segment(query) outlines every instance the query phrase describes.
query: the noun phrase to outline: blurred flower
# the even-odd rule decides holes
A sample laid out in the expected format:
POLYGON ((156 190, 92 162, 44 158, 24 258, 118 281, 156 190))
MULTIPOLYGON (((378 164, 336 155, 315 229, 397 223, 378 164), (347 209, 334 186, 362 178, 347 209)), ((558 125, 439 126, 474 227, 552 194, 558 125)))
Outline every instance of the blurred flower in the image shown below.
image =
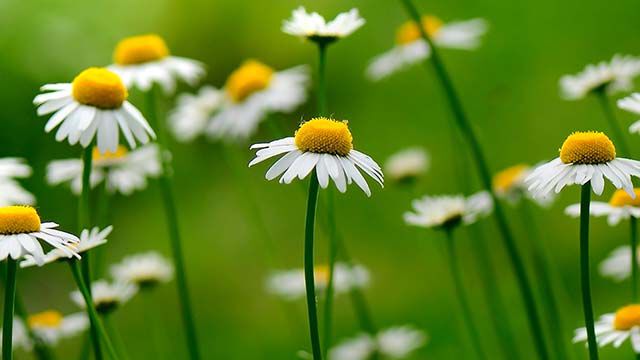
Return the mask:
MULTIPOLYGON (((118 282, 110 283, 105 280, 99 280, 93 282, 91 286, 91 293, 96 311, 101 314, 106 315, 111 313, 128 301, 137 293, 138 289, 135 285, 118 282)), ((72 301, 78 306, 84 309, 86 306, 84 299, 78 290, 74 290, 71 294, 72 301)))
POLYGON ((407 224, 427 228, 448 228, 459 225, 461 223, 466 225, 474 223, 481 217, 489 215, 493 210, 493 201, 489 193, 485 191, 481 191, 471 196, 467 197, 460 195, 425 196, 412 202, 413 212, 405 212, 404 219, 407 224))
POLYGON ((428 170, 430 163, 430 156, 425 150, 419 147, 405 149, 394 154, 387 159, 384 168, 388 177, 397 182, 412 182, 424 174, 428 170))
MULTIPOLYGON (((640 114, 640 93, 634 93, 627 97, 618 100, 617 104, 619 108, 636 114, 640 114)), ((629 131, 632 133, 640 133, 640 120, 638 120, 629 127, 629 131)))
MULTIPOLYGON (((631 247, 627 245, 615 248, 606 259, 602 261, 599 267, 599 271, 602 276, 611 278, 616 281, 621 281, 629 277, 631 273, 631 247)), ((638 259, 640 259, 640 249, 638 252, 638 259)))
POLYGON ((110 270, 113 277, 116 281, 135 285, 142 289, 152 288, 161 283, 165 283, 171 280, 174 274, 174 270, 171 262, 158 253, 153 251, 138 254, 125 257, 120 263, 111 266, 110 270))
POLYGON ((24 160, 19 158, 0 158, 0 206, 19 205, 31 205, 35 203, 35 197, 21 186, 15 179, 18 178, 25 178, 31 176, 32 170, 30 166, 26 164, 24 160))
POLYGON ((529 189, 535 197, 545 197, 554 190, 557 194, 567 185, 578 184, 583 185, 590 181, 595 194, 601 195, 604 188, 604 176, 618 189, 623 188, 631 197, 636 198, 630 176, 640 176, 640 162, 623 158, 617 158, 614 144, 603 132, 589 132, 573 132, 563 143, 559 157, 536 168, 525 180, 529 185, 529 189))
POLYGON ((169 124, 172 131, 177 140, 185 142, 193 140, 204 132, 215 112, 220 109, 224 99, 224 92, 211 86, 203 86, 197 94, 182 94, 178 96, 176 106, 169 115, 169 124))
MULTIPOLYGON (((281 297, 287 300, 296 300, 305 296, 305 290, 304 269, 293 269, 295 270, 277 271, 270 275, 266 284, 268 291, 281 297)), ((343 263, 336 263, 334 269, 334 294, 346 293, 355 288, 364 288, 369 284, 370 276, 368 270, 364 267, 360 265, 351 266, 343 263)), ((314 269, 314 275, 316 290, 320 291, 324 291, 328 285, 329 277, 329 268, 326 266, 316 266, 314 269)))
POLYGON ((292 17, 283 22, 282 31, 288 34, 306 38, 313 41, 330 42, 348 36, 365 24, 365 20, 359 15, 358 9, 352 9, 348 12, 341 13, 332 21, 326 22, 324 17, 315 12, 311 13, 307 13, 304 7, 301 6, 292 12, 292 17))
POLYGON ((560 80, 560 85, 562 96, 568 100, 575 100, 583 98, 587 95, 595 91, 603 90, 610 94, 617 92, 630 90, 633 85, 633 80, 640 72, 640 58, 626 55, 614 55, 610 62, 603 61, 595 65, 587 65, 583 71, 575 75, 565 75, 560 80))
MULTIPOLYGON (((112 226, 108 226, 101 231, 98 227, 95 227, 90 230, 84 229, 80 235, 80 241, 76 244, 71 244, 69 245, 76 253, 81 254, 98 246, 105 244, 107 241, 106 237, 110 234, 113 228, 112 226)), ((54 249, 44 256, 43 263, 48 264, 59 260, 68 258, 68 255, 63 251, 59 249, 54 249)), ((38 264, 34 256, 28 254, 24 256, 25 260, 20 263, 21 268, 30 267, 38 264)))
POLYGON ((29 315, 27 319, 27 323, 37 337, 43 341, 46 345, 56 345, 62 339, 69 338, 84 332, 88 328, 89 322, 85 313, 76 313, 64 316, 60 312, 51 310, 41 312, 29 315))
POLYGON ((205 74, 204 66, 201 62, 181 57, 171 56, 168 48, 163 38, 155 34, 143 35, 128 37, 120 41, 116 46, 113 56, 114 64, 108 68, 120 75, 128 88, 135 87, 145 92, 151 89, 154 83, 159 84, 167 95, 174 92, 176 87, 176 80, 183 80, 191 86, 195 86, 200 78, 205 74))
POLYGON ((41 91, 52 91, 35 96, 34 103, 38 107, 37 114, 42 115, 54 113, 45 126, 45 131, 49 132, 60 125, 56 135, 56 141, 63 141, 67 138, 70 145, 74 145, 79 142, 86 149, 97 136, 97 146, 102 153, 109 151, 116 152, 119 142, 119 130, 123 134, 131 148, 136 148, 136 140, 144 144, 149 142, 149 136, 155 139, 155 134, 140 111, 127 101, 128 93, 126 88, 118 75, 104 68, 89 68, 80 73, 71 83, 48 84, 41 87, 41 91))
MULTIPOLYGON (((27 351, 31 351, 33 347, 33 344, 30 338, 25 324, 22 319, 15 316, 13 320, 12 335, 12 348, 15 349, 20 348, 27 351)), ((3 335, 2 329, 0 329, 0 340, 1 340, 3 335)), ((0 350, 2 346, 0 341, 0 350)))
MULTIPOLYGON (((640 305, 634 304, 619 308, 616 312, 603 315, 600 318, 595 324, 595 330, 599 348, 611 344, 618 349, 627 338, 630 338, 632 347, 635 353, 640 353, 640 305)), ((575 330, 575 334, 573 340, 574 343, 587 341, 587 333, 586 328, 582 327, 575 330)))
POLYGON ((42 241, 60 250, 68 257, 75 256, 79 257, 72 245, 80 240, 74 235, 55 229, 59 225, 52 222, 42 223, 38 214, 33 207, 25 206, 9 206, 5 207, 0 207, 0 260, 4 260, 9 256, 15 260, 31 254, 38 266, 44 265, 44 254, 43 249, 39 241, 42 241))
POLYGON ((336 360, 364 360, 371 359, 375 352, 383 355, 385 359, 400 359, 408 357, 412 352, 425 345, 427 338, 426 333, 411 326, 406 325, 389 328, 381 331, 373 338, 368 334, 362 334, 354 338, 345 341, 330 350, 330 358, 336 360))
POLYGON ((526 164, 517 164, 501 171, 495 174, 493 178, 493 189, 496 196, 507 201, 512 204, 517 204, 524 196, 541 206, 547 206, 554 200, 554 196, 540 197, 533 197, 526 184, 525 180, 534 168, 526 164))
MULTIPOLYGON (((107 190, 112 193, 118 192, 124 195, 131 195, 134 191, 146 189, 147 179, 159 176, 162 170, 158 155, 158 147, 154 144, 150 144, 129 152, 124 146, 118 146, 115 152, 107 152, 102 154, 94 148, 91 175, 91 187, 94 188, 105 180, 107 190)), ((67 159, 65 160, 54 160, 48 164, 46 174, 47 182, 51 185, 56 185, 69 182, 73 194, 79 195, 82 190, 82 181, 83 163, 81 159, 67 159)))
MULTIPOLYGON (((366 71, 367 76, 372 80, 376 81, 388 76, 406 67, 421 61, 429 57, 431 51, 428 44, 422 39, 419 27, 414 21, 407 21, 398 29, 396 37, 396 46, 384 53, 373 58, 366 71)), ((427 15, 422 17, 421 25, 436 46, 444 48, 450 48, 464 50, 472 50, 480 46, 480 37, 486 33, 488 26, 485 20, 478 18, 465 21, 456 21, 444 24, 438 17, 427 15)))
MULTIPOLYGON (((633 198, 623 190, 618 189, 614 193, 609 202, 602 202, 592 201, 590 207, 590 215, 598 217, 601 216, 608 216, 608 224, 612 226, 616 225, 622 220, 628 219, 631 217, 640 218, 640 194, 640 188, 634 188, 633 191, 635 195, 633 198)), ((580 217, 580 204, 574 204, 569 206, 565 210, 566 214, 573 217, 580 217)))

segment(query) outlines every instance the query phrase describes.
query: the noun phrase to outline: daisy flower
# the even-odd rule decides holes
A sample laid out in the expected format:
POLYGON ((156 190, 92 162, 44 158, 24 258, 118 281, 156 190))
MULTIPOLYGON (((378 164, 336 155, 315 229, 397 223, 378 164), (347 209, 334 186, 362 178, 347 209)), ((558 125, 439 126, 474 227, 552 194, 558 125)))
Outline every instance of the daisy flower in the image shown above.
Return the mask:
MULTIPOLYGON (((607 277, 619 282, 624 280, 630 276, 631 272, 631 260, 632 254, 630 246, 626 245, 615 248, 608 257, 600 263, 599 271, 602 276, 607 277)), ((638 251, 639 260, 640 258, 640 251, 638 251)))
POLYGON ((386 359, 402 359, 407 357, 413 352, 426 344, 427 336, 424 332, 408 325, 389 328, 381 331, 373 337, 368 334, 362 334, 354 338, 345 341, 330 350, 330 358, 336 360, 364 360, 371 359, 373 355, 377 353, 381 355, 386 359))
POLYGON ((56 345, 62 339, 73 337, 84 332, 89 327, 89 321, 85 313, 76 313, 64 316, 60 312, 53 310, 49 310, 29 315, 27 319, 27 324, 38 338, 48 345, 56 345))
MULTIPOLYGON (((373 58, 366 71, 367 76, 372 80, 376 81, 384 78, 402 69, 419 62, 429 57, 431 52, 428 44, 422 39, 420 29, 414 21, 407 21, 397 30, 396 45, 390 50, 373 58)), ((436 47, 464 50, 473 50, 480 46, 480 39, 486 32, 488 27, 485 20, 479 18, 463 21, 456 21, 445 23, 437 17, 432 15, 422 16, 421 25, 436 47)))
POLYGON ((37 115, 53 114, 45 126, 45 131, 49 132, 59 126, 56 136, 57 141, 67 140, 72 145, 79 143, 86 149, 97 136, 97 146, 102 153, 107 151, 116 152, 119 142, 119 131, 123 134, 130 147, 135 149, 136 141, 144 144, 156 136, 153 130, 139 110, 127 101, 128 95, 127 89, 119 76, 108 69, 94 67, 85 70, 75 77, 72 83, 61 83, 44 85, 41 90, 46 92, 35 97, 34 104, 38 106, 37 115))
POLYGON ((575 75, 566 75, 560 78, 560 85, 562 96, 568 100, 576 100, 581 99, 591 93, 602 90, 610 94, 622 91, 627 91, 631 89, 633 85, 633 80, 640 72, 640 58, 626 55, 614 55, 610 62, 603 61, 595 65, 587 65, 583 71, 575 75))
MULTIPOLYGON (((634 188, 633 193, 635 194, 633 198, 625 191, 619 189, 615 191, 609 202, 604 202, 592 201, 590 207, 590 214, 597 217, 602 216, 607 216, 608 223, 611 227, 617 225, 621 220, 625 220, 631 217, 640 218, 640 194, 640 188, 634 188)), ((573 217, 580 217, 580 203, 568 206, 565 210, 566 214, 573 217)))
POLYGON ((404 219, 407 224, 427 228, 440 228, 444 229, 454 227, 461 223, 466 225, 474 223, 481 217, 489 215, 493 210, 493 201, 490 194, 486 190, 467 197, 460 195, 425 196, 412 202, 413 212, 405 212, 404 219))
MULTIPOLYGON (((618 100, 617 104, 619 108, 636 114, 640 114, 640 93, 634 93, 627 97, 618 100)), ((629 131, 632 133, 640 133, 640 120, 638 120, 629 127, 629 131)))
POLYGON ((428 169, 430 165, 430 156, 425 150, 419 147, 405 149, 394 154, 388 158, 384 166, 385 174, 394 181, 401 183, 412 182, 423 175, 428 169))
POLYGON ((512 204, 516 204, 524 197, 535 202, 541 206, 548 206, 554 199, 553 195, 542 198, 535 198, 529 190, 525 180, 534 168, 526 164, 518 164, 507 168, 495 174, 492 180, 492 187, 497 197, 503 199, 512 204))
MULTIPOLYGON (((92 189, 105 181, 108 192, 113 193, 119 193, 125 195, 131 195, 134 191, 146 189, 147 179, 159 176, 162 170, 158 154, 159 148, 154 144, 149 144, 132 151, 127 150, 124 146, 118 146, 115 152, 100 153, 96 147, 93 152, 92 167, 90 182, 92 189)), ((79 195, 82 190, 83 161, 79 159, 66 159, 64 160, 55 160, 49 163, 46 170, 46 180, 51 185, 56 185, 68 183, 73 193, 79 195)))
MULTIPOLYGON (((26 351, 31 351, 33 347, 33 344, 30 338, 25 324, 21 318, 14 317, 13 321, 12 332, 12 348, 15 349, 20 348, 26 351)), ((2 339, 3 333, 2 329, 0 329, 0 339, 2 339)), ((0 350, 2 345, 0 340, 0 350)))
MULTIPOLYGON (((632 347, 635 353, 640 353, 640 305, 636 304, 630 304, 619 309, 614 313, 602 315, 595 325, 595 329, 598 346, 601 347, 611 344, 616 348, 621 346, 625 340, 630 339, 632 347)), ((583 342, 587 342, 587 333, 586 328, 580 328, 575 331, 573 343, 583 342)))
MULTIPOLYGON (((110 283, 105 280, 93 281, 91 285, 91 292, 95 307, 97 312, 101 314, 106 315, 111 313, 128 301, 137 293, 138 289, 135 285, 118 282, 110 283)), ((74 290, 71 294, 71 300, 78 306, 84 309, 86 306, 85 300, 79 290, 74 290)))
POLYGON ((348 36, 365 24, 365 20, 359 14, 358 9, 352 9, 348 12, 341 13, 333 20, 328 22, 319 14, 315 12, 309 13, 301 6, 292 12, 292 17, 284 21, 282 27, 282 31, 291 35, 325 43, 334 41, 341 38, 348 36))
POLYGON ((640 161, 616 157, 616 150, 614 144, 603 132, 589 132, 573 132, 563 143, 559 157, 547 163, 537 167, 525 180, 529 185, 529 189, 535 197, 545 197, 553 191, 558 194, 565 186, 575 184, 583 185, 590 181, 594 192, 598 195, 602 194, 606 177, 617 189, 624 189, 633 199, 635 196, 631 176, 640 176, 640 161))
POLYGON ((145 92, 151 89, 154 83, 159 84, 167 95, 175 92, 176 80, 181 80, 194 87, 205 73, 204 66, 201 62, 182 57, 171 56, 168 48, 163 38, 155 34, 143 35, 128 37, 120 41, 116 46, 113 56, 114 64, 108 68, 120 75, 128 88, 135 87, 145 92))
POLYGON ((354 182, 370 197, 371 192, 365 179, 359 171, 363 171, 382 186, 384 181, 382 171, 378 164, 370 157, 358 151, 353 148, 353 138, 346 121, 340 121, 319 117, 302 123, 294 136, 266 143, 252 145, 250 149, 258 149, 256 156, 248 165, 251 166, 278 155, 285 154, 269 168, 266 174, 266 179, 271 180, 281 175, 280 183, 290 184, 296 177, 302 180, 315 169, 320 186, 326 189, 331 178, 339 191, 345 193, 348 184, 354 182))
POLYGON ((199 90, 197 94, 182 94, 178 96, 176 107, 169 113, 169 126, 176 139, 183 142, 191 141, 204 132, 215 112, 219 110, 224 101, 224 92, 211 86, 204 86, 199 90))
POLYGON ((19 158, 2 158, 0 161, 0 206, 17 205, 31 205, 35 203, 35 197, 23 188, 15 179, 24 178, 31 176, 32 170, 30 166, 26 164, 24 160, 19 158))
POLYGON ((223 89, 224 95, 220 109, 214 113, 206 129, 207 134, 214 139, 245 140, 253 134, 267 114, 274 112, 280 112, 289 113, 307 100, 306 90, 309 80, 309 72, 307 66, 299 66, 278 72, 274 69, 256 60, 248 60, 230 74, 223 89))
MULTIPOLYGON (((267 280, 266 286, 268 291, 287 300, 296 300, 305 296, 305 290, 304 269, 293 269, 295 270, 278 271, 271 274, 267 280)), ((343 263, 336 263, 334 269, 334 294, 339 294, 348 292, 356 288, 364 288, 369 284, 370 278, 369 271, 364 267, 360 265, 350 266, 343 263)), ((316 266, 314 269, 314 275, 316 290, 321 291, 325 290, 329 281, 329 266, 316 266)))
POLYGON ((152 288, 161 283, 165 283, 171 280, 174 274, 174 269, 170 261, 169 261, 157 252, 152 251, 125 257, 120 263, 111 266, 111 273, 114 279, 119 282, 135 285, 141 289, 152 288))

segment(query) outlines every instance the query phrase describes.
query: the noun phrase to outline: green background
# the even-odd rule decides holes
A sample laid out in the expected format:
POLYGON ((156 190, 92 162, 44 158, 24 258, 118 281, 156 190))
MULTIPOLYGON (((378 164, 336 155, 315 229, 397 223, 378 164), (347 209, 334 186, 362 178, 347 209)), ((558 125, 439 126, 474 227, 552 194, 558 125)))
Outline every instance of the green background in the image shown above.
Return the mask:
MULTIPOLYGON (((356 147, 382 163, 390 154, 407 146, 423 145, 432 155, 431 170, 415 191, 388 184, 383 191, 374 184, 370 200, 354 186, 337 199, 339 226, 355 259, 370 268, 374 282, 366 292, 378 327, 411 323, 429 332, 430 343, 415 354, 414 359, 447 359, 469 351, 459 325, 457 308, 441 251, 442 234, 404 226, 401 214, 409 208, 413 194, 460 193, 454 165, 466 152, 450 142, 451 116, 432 72, 419 64, 380 83, 369 83, 362 74, 371 57, 392 47, 396 28, 407 19, 399 1, 367 0, 355 1, 242 1, 220 0, 180 1, 122 0, 81 2, 69 0, 1 0, 0 5, 0 156, 23 156, 34 168, 34 176, 23 183, 37 196, 41 217, 57 221, 69 230, 75 227, 76 201, 64 187, 50 188, 44 183, 44 166, 52 159, 76 157, 81 152, 43 132, 45 118, 38 118, 31 102, 41 84, 69 81, 85 67, 110 64, 113 46, 123 37, 152 31, 164 36, 174 54, 204 61, 208 68, 207 84, 223 86, 226 76, 246 58, 256 58, 280 70, 303 63, 315 65, 315 47, 280 32, 281 23, 298 4, 330 17, 356 6, 367 21, 362 29, 330 48, 328 60, 329 110, 336 118, 349 120, 356 147)), ((296 351, 309 348, 303 301, 285 306, 264 291, 264 280, 269 271, 265 241, 272 241, 281 268, 301 267, 305 197, 298 184, 287 186, 262 179, 267 166, 244 169, 252 155, 244 144, 226 147, 200 140, 190 144, 173 144, 175 184, 189 277, 202 349, 206 359, 294 359, 296 351), (269 230, 265 234, 251 208, 256 205, 269 230)), ((491 25, 479 51, 445 50, 441 51, 494 171, 521 162, 534 163, 554 157, 564 138, 573 130, 606 130, 604 119, 594 98, 571 102, 560 99, 557 82, 562 74, 579 72, 586 64, 609 59, 614 53, 638 53, 637 1, 534 1, 462 0, 458 1, 415 1, 422 10, 448 20, 484 17, 491 25)), ((519 249, 527 262, 531 260, 528 241, 540 241, 552 257, 561 296, 566 341, 582 323, 578 276, 578 222, 563 215, 564 206, 578 201, 577 187, 567 188, 549 210, 541 210, 523 226, 517 209, 509 209, 509 218, 516 229, 519 249), (537 223, 543 238, 529 240, 524 233, 537 223)), ((148 297, 136 297, 114 316, 131 359, 176 359, 186 355, 173 282, 148 297), (161 324, 160 358, 155 356, 150 333, 161 324)), ((168 238, 156 183, 146 191, 113 200, 112 219, 115 229, 106 250, 110 262, 129 254, 156 248, 168 255, 168 238)), ((58 264, 20 272, 19 287, 32 311, 54 308, 67 312, 76 311, 68 296, 74 285, 67 268, 58 264)), ((512 323, 522 358, 533 358, 533 350, 518 292, 492 220, 485 220, 486 236, 507 305, 502 316, 512 323)), ((468 237, 459 237, 465 279, 487 351, 496 355, 498 338, 492 333, 468 237)), ((596 317, 627 303, 630 282, 614 283, 597 275, 594 266, 593 287, 596 317)), ((604 219, 593 219, 591 244, 594 265, 627 239, 627 226, 608 227, 604 219)), ((347 296, 336 299, 336 338, 341 339, 359 331, 347 296)), ((312 93, 308 105, 277 120, 292 131, 300 120, 315 116, 312 93)), ((81 340, 64 340, 57 350, 61 358, 74 358, 81 340)), ((628 342, 622 350, 602 349, 603 359, 630 358, 628 342)), ((325 258, 326 239, 321 230, 317 242, 318 262, 325 258)), ((615 110, 625 128, 635 119, 632 115, 615 110)), ((265 125, 253 140, 270 140, 273 136, 265 125)), ((628 135, 633 151, 640 153, 638 135, 628 135)), ((586 358, 582 345, 573 345, 573 354, 586 358)), ((140 96, 134 93, 130 100, 144 109, 140 96)), ((476 168, 467 161, 470 175, 476 168)))

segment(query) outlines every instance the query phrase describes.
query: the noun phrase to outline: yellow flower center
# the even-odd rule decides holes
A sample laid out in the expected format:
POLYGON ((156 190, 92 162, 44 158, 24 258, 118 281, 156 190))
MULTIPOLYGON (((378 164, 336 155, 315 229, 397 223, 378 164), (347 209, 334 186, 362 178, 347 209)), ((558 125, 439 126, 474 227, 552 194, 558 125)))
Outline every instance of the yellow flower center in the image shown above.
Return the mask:
POLYGON ((103 109, 110 109, 119 108, 128 96, 127 90, 119 76, 107 69, 93 67, 85 70, 74 78, 72 85, 73 96, 77 102, 103 109))
POLYGON ((632 304, 621 308, 616 312, 614 322, 614 328, 617 330, 625 331, 629 330, 635 326, 640 326, 640 305, 636 304, 632 304))
POLYGON ((314 278, 316 282, 316 285, 325 285, 328 283, 329 279, 329 267, 326 265, 319 265, 314 267, 314 278))
POLYGON ((529 168, 529 166, 525 164, 519 164, 508 168, 502 171, 497 173, 493 178, 493 187, 495 191, 504 193, 510 190, 516 183, 520 181, 525 173, 529 168))
POLYGON ((36 232, 40 230, 41 223, 39 215, 33 207, 27 206, 8 206, 4 207, 0 207, 0 234, 4 235, 36 232))
POLYGON ((565 140, 560 151, 560 158, 564 164, 603 164, 616 158, 616 150, 613 142, 603 133, 590 131, 588 132, 574 132, 565 140))
MULTIPOLYGON (((417 24, 413 21, 408 21, 399 27, 396 36, 396 43, 400 45, 405 45, 413 42, 421 38, 420 30, 417 24)), ((430 15, 422 16, 421 24, 425 32, 431 37, 436 36, 443 24, 443 23, 438 17, 430 15)))
POLYGON ((640 207, 640 188, 634 188, 634 193, 636 194, 636 198, 632 199, 624 190, 620 189, 616 190, 610 199, 609 204, 614 207, 622 207, 627 206, 640 207))
POLYGON ((92 158, 93 162, 95 166, 114 164, 112 163, 118 162, 127 156, 128 152, 127 148, 122 145, 118 145, 118 146, 115 152, 106 151, 105 153, 101 153, 97 147, 93 147, 92 158))
POLYGON ((27 323, 30 328, 56 328, 60 326, 62 322, 63 318, 62 314, 56 311, 52 310, 48 310, 28 316, 27 323))
POLYGON ((325 153, 344 156, 348 155, 353 148, 352 142, 353 140, 347 121, 340 121, 319 117, 303 123, 295 133, 295 144, 301 151, 305 151, 319 153, 325 153))
POLYGON ((268 87, 274 73, 274 70, 268 66, 256 60, 247 60, 237 69, 231 73, 226 82, 225 89, 233 101, 240 102, 244 100, 253 94, 268 87))
POLYGON ((165 42, 160 36, 153 34, 146 35, 134 36, 121 40, 116 46, 113 57, 116 64, 123 65, 139 64, 163 59, 169 55, 169 51, 165 42))

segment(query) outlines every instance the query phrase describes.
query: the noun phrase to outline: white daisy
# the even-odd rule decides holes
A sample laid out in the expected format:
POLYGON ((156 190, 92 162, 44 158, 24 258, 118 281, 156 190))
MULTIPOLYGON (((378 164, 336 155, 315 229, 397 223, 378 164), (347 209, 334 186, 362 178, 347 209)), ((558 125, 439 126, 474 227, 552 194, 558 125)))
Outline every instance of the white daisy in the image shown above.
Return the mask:
MULTIPOLYGON (((402 69, 419 62, 429 57, 431 53, 429 46, 422 38, 418 25, 413 21, 407 21, 398 29, 396 37, 396 46, 384 53, 373 58, 366 71, 367 76, 374 81, 384 78, 402 69)), ((421 23, 424 30, 437 47, 465 50, 473 50, 480 46, 480 38, 486 33, 488 26, 485 20, 479 18, 463 21, 456 21, 444 24, 438 17, 427 15, 422 17, 421 23)))
POLYGON ((303 179, 315 169, 319 183, 322 188, 327 188, 331 177, 340 192, 345 192, 348 184, 355 182, 369 197, 371 193, 368 185, 360 170, 366 173, 382 186, 384 181, 382 171, 378 164, 370 157, 354 149, 352 142, 353 138, 346 122, 323 118, 315 118, 301 124, 294 137, 289 137, 267 143, 251 145, 251 149, 258 149, 256 156, 248 165, 251 166, 278 155, 285 154, 269 168, 266 174, 266 179, 271 180, 281 175, 280 183, 290 184, 295 178, 303 179))
POLYGON ((562 96, 568 100, 575 100, 583 98, 587 95, 596 91, 603 90, 610 94, 617 92, 630 90, 633 85, 633 79, 640 74, 640 58, 634 56, 622 55, 614 55, 610 62, 603 61, 595 65, 587 65, 583 71, 575 75, 565 75, 560 80, 560 85, 562 96))
POLYGON ((368 334, 361 334, 354 338, 345 341, 330 350, 330 358, 336 360, 365 360, 369 359, 376 353, 380 354, 386 359, 402 359, 407 357, 413 352, 426 344, 427 340, 427 335, 422 331, 407 325, 390 328, 383 330, 376 334, 375 338, 368 334))
MULTIPOLYGON (((14 316, 12 330, 12 348, 16 349, 20 348, 26 351, 31 351, 33 347, 33 344, 30 338, 25 324, 22 319, 14 316)), ((2 339, 3 333, 2 329, 0 329, 0 340, 2 339)), ((0 341, 0 350, 2 346, 2 341, 0 341)))
MULTIPOLYGON (((109 283, 105 280, 93 281, 91 288, 91 292, 96 311, 101 314, 109 314, 131 299, 138 292, 138 287, 132 284, 127 284, 120 282, 109 283)), ((86 305, 85 301, 81 293, 77 289, 71 293, 71 300, 78 306, 84 309, 86 305)))
POLYGON ((554 196, 540 197, 534 197, 532 193, 528 190, 528 186, 525 181, 534 168, 526 164, 518 164, 500 171, 494 175, 492 183, 493 190, 497 197, 505 200, 511 204, 516 204, 524 197, 535 202, 536 203, 541 206, 549 206, 554 199, 554 196))
MULTIPOLYGON (((266 285, 268 291, 287 300, 295 300, 305 297, 305 293, 304 269, 293 269, 295 270, 278 271, 271 274, 267 280, 266 285)), ((334 294, 340 294, 348 292, 355 288, 364 288, 369 284, 370 278, 368 270, 364 267, 360 265, 351 266, 343 263, 336 263, 334 267, 334 294)), ((316 266, 314 270, 314 275, 316 290, 320 291, 324 291, 328 285, 329 277, 329 270, 328 266, 316 266)))
POLYGON ((443 228, 455 226, 461 223, 466 224, 470 224, 475 222, 481 217, 489 215, 493 210, 493 201, 490 194, 486 190, 467 197, 460 195, 425 196, 412 202, 413 212, 405 212, 404 219, 406 223, 411 225, 428 228, 443 228))
POLYGON ((40 241, 42 241, 61 251, 67 257, 75 256, 80 258, 74 248, 74 244, 80 240, 74 235, 55 229, 59 225, 52 222, 42 223, 38 214, 34 208, 27 206, 8 206, 6 207, 0 207, 0 260, 4 260, 9 256, 14 260, 19 259, 27 255, 31 255, 39 266, 43 265, 45 256, 40 241))
POLYGON ((397 182, 410 182, 415 180, 424 174, 428 169, 430 165, 430 156, 423 148, 417 147, 402 150, 389 157, 384 165, 385 173, 388 177, 397 182))
POLYGON ((73 337, 84 332, 89 327, 89 322, 85 313, 76 313, 64 316, 57 311, 51 310, 46 311, 29 315, 27 319, 27 324, 38 338, 48 345, 56 345, 62 339, 73 337))
POLYGON ((170 56, 169 50, 163 38, 153 34, 128 37, 122 40, 116 46, 113 57, 115 63, 108 68, 120 75, 128 88, 135 87, 145 92, 151 89, 154 83, 159 84, 167 95, 175 91, 177 80, 181 80, 194 87, 205 74, 204 66, 201 62, 182 57, 170 56))
MULTIPOLYGON (((147 185, 147 178, 154 178, 159 176, 162 170, 158 155, 159 148, 154 144, 150 144, 129 152, 124 146, 118 146, 116 152, 107 152, 102 154, 94 148, 90 182, 92 188, 106 181, 106 187, 109 192, 130 195, 135 191, 145 189, 147 185)), ((54 160, 48 164, 46 174, 47 182, 51 185, 68 183, 73 193, 79 195, 82 190, 83 161, 79 159, 68 159, 64 160, 54 160)))
MULTIPOLYGON (((113 228, 111 225, 101 230, 97 227, 92 228, 90 231, 85 229, 81 232, 78 243, 69 245, 76 253, 81 254, 96 247, 108 243, 106 237, 110 234, 113 228)), ((54 249, 46 254, 42 261, 44 264, 48 264, 60 260, 68 258, 67 254, 63 251, 59 249, 54 249)), ((25 260, 20 263, 21 268, 30 267, 38 264, 34 256, 28 254, 24 256, 25 260)))
POLYGON ((161 283, 165 283, 171 280, 174 274, 174 269, 170 261, 165 258, 160 254, 153 251, 138 254, 125 257, 120 263, 111 266, 110 270, 113 277, 118 282, 134 284, 141 289, 151 288, 161 283))
POLYGON ((215 112, 219 110, 224 102, 224 92, 211 86, 204 86, 199 90, 197 94, 182 94, 178 96, 176 106, 169 115, 169 125, 172 132, 177 140, 184 142, 190 141, 203 134, 215 112))
POLYGON ((311 13, 307 13, 304 7, 301 6, 294 10, 291 18, 283 22, 282 31, 288 34, 309 39, 315 41, 323 41, 330 42, 348 36, 365 24, 365 20, 361 17, 357 9, 352 9, 348 12, 340 13, 334 20, 327 22, 324 17, 315 12, 311 13))
MULTIPOLYGON (((631 273, 631 246, 626 245, 615 248, 608 257, 600 263, 599 271, 602 276, 607 277, 619 282, 628 278, 631 273)), ((638 251, 638 259, 640 259, 640 251, 638 251)))
POLYGON ((255 133, 260 123, 268 113, 279 112, 289 113, 306 101, 307 96, 306 92, 309 81, 309 72, 307 66, 299 66, 278 72, 266 65, 255 60, 247 60, 228 77, 224 89, 224 97, 219 110, 214 113, 205 131, 212 139, 235 140, 245 140, 255 133))
POLYGON ((529 185, 529 189, 535 197, 546 197, 553 191, 558 194, 566 185, 578 184, 582 185, 590 182, 594 192, 598 195, 602 194, 604 187, 604 178, 608 178, 616 188, 625 190, 631 197, 635 198, 631 176, 640 176, 640 162, 623 158, 617 158, 614 143, 602 132, 575 132, 565 140, 560 151, 560 156, 553 160, 536 168, 525 180, 529 185))
POLYGON ((45 126, 45 131, 49 132, 59 126, 56 136, 57 141, 68 139, 69 144, 74 145, 79 142, 85 148, 90 145, 97 136, 97 145, 102 153, 108 151, 115 152, 119 143, 120 130, 131 148, 135 148, 137 141, 144 144, 156 136, 153 130, 139 110, 127 101, 128 94, 127 90, 119 76, 109 70, 102 68, 90 68, 80 73, 71 83, 45 84, 40 90, 49 92, 35 96, 34 103, 38 107, 37 112, 39 116, 54 113, 45 126))
MULTIPOLYGON (((599 216, 607 216, 609 226, 616 226, 621 220, 625 220, 631 217, 640 218, 640 194, 640 188, 635 188, 633 191, 635 195, 633 198, 623 190, 618 189, 614 193, 609 202, 604 202, 592 201, 589 209, 590 215, 598 217, 599 216)), ((574 204, 569 206, 565 210, 566 214, 573 217, 580 217, 580 204, 574 204)))
MULTIPOLYGON (((619 108, 636 114, 640 114, 640 93, 634 93, 627 97, 618 100, 617 104, 619 108)), ((629 131, 632 133, 640 133, 640 120, 638 120, 629 127, 629 131)))
POLYGON ((25 163, 23 159, 15 158, 2 158, 0 161, 0 206, 17 205, 31 205, 35 203, 35 197, 21 186, 15 179, 24 178, 31 176, 32 170, 30 166, 25 163))
MULTIPOLYGON (((640 305, 633 304, 618 309, 615 313, 603 314, 595 324, 595 330, 598 346, 603 347, 610 344, 617 348, 621 346, 628 337, 635 353, 640 353, 640 305)), ((575 329, 575 334, 573 340, 574 343, 587 341, 587 334, 586 327, 575 329)))

